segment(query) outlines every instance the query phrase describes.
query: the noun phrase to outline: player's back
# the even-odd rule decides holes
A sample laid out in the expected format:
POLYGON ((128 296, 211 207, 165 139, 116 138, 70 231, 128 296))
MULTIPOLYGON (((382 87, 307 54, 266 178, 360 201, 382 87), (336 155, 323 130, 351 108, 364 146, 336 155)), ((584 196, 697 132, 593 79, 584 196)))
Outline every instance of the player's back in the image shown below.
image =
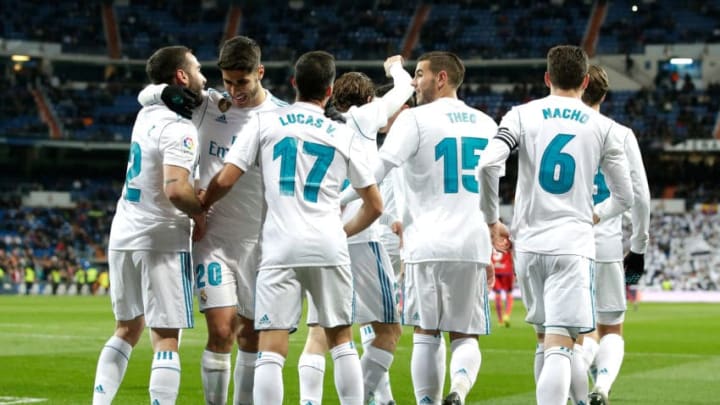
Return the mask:
POLYGON ((578 99, 551 95, 514 108, 504 117, 500 125, 500 135, 507 127, 519 137, 518 179, 512 227, 515 248, 520 251, 550 254, 575 254, 594 258, 594 242, 592 226, 593 180, 604 151, 604 145, 613 122, 585 105, 578 99))
MULTIPOLYGON (((262 236, 264 243, 272 243, 272 249, 263 249, 261 268, 308 266, 324 266, 349 264, 346 239, 340 215, 339 194, 343 183, 350 173, 349 168, 351 157, 365 158, 361 147, 353 144, 353 130, 324 116, 323 110, 313 104, 298 102, 293 105, 258 114, 260 132, 259 149, 267 211, 262 236)), ((370 172, 364 159, 365 173, 370 172)))
POLYGON ((482 214, 478 208, 478 183, 473 171, 483 150, 497 130, 497 126, 492 119, 480 111, 469 107, 461 100, 449 98, 441 98, 433 102, 402 112, 395 122, 380 152, 381 158, 402 164, 404 202, 403 217, 406 258, 409 263, 428 261, 462 261, 490 263, 490 248, 488 231, 482 214))
POLYGON ((133 128, 125 183, 112 224, 109 244, 110 249, 125 250, 143 249, 166 250, 178 250, 178 245, 187 247, 190 225, 188 216, 173 206, 164 193, 164 165, 173 165, 187 168, 189 178, 197 159, 197 131, 190 121, 182 118, 162 105, 154 105, 143 108, 139 113, 133 128))

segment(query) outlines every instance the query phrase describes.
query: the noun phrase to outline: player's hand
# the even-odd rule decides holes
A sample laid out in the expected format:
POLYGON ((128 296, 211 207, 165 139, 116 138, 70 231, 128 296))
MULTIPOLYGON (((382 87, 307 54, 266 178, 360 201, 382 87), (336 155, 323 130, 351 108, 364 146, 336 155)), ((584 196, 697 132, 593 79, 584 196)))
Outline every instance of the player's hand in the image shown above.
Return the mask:
POLYGON ((206 212, 202 212, 202 213, 192 216, 194 223, 192 235, 192 241, 197 242, 203 238, 207 231, 207 221, 206 212))
POLYGON ((488 289, 492 289, 494 287, 495 279, 495 272, 494 265, 490 264, 486 266, 486 274, 488 289))
POLYGON ((390 69, 391 65, 395 63, 395 62, 399 62, 402 66, 403 62, 403 57, 400 55, 393 55, 395 56, 388 57, 385 61, 383 66, 386 74, 386 77, 391 78, 390 69))
POLYGON ((625 276, 625 281, 627 285, 636 285, 639 281, 645 271, 644 266, 644 254, 640 254, 630 251, 625 255, 623 261, 625 276))
POLYGON ((403 248, 403 227, 401 222, 399 221, 394 221, 390 226, 391 231, 398 236, 399 240, 399 248, 403 248))
POLYGON ((200 96, 190 89, 189 88, 176 85, 168 85, 163 90, 161 94, 161 99, 168 108, 187 119, 192 119, 192 110, 200 104, 200 96))
POLYGON ((492 244, 495 249, 502 252, 506 252, 512 249, 512 243, 510 240, 509 230, 507 228, 502 222, 498 221, 498 222, 488 225, 490 230, 492 244))

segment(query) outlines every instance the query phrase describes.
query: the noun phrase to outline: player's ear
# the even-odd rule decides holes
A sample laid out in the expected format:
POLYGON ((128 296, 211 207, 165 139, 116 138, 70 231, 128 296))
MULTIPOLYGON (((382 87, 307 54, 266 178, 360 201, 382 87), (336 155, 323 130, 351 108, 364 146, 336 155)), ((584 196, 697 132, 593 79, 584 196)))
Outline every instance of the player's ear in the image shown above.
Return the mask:
POLYGON ((325 97, 329 99, 332 96, 333 88, 332 86, 328 86, 325 91, 325 97))
POLYGON ((437 76, 438 88, 442 88, 446 85, 448 84, 448 76, 446 71, 442 70, 437 74, 437 76))
POLYGON ((257 69, 258 77, 259 80, 262 80, 264 76, 265 70, 264 65, 260 64, 257 69))
POLYGON ((186 72, 182 68, 175 70, 175 74, 174 79, 176 83, 176 84, 186 86, 189 82, 189 77, 186 72))
POLYGON ((293 88, 297 88, 297 85, 296 80, 294 76, 291 76, 290 81, 293 88))
POLYGON ((550 80, 549 72, 546 71, 544 75, 544 79, 545 85, 549 88, 551 88, 552 84, 550 80))
POLYGON ((584 77, 584 78, 581 85, 581 89, 584 90, 586 89, 589 83, 589 74, 586 74, 584 77))

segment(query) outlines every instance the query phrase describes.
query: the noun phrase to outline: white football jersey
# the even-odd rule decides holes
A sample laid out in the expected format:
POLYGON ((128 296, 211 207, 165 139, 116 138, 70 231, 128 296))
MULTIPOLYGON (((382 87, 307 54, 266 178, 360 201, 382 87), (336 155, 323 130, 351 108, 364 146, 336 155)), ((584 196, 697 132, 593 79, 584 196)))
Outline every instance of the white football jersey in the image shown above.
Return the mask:
MULTIPOLYGON (((253 114, 259 111, 268 111, 288 104, 267 93, 265 101, 257 107, 247 108, 239 108, 232 106, 223 93, 211 89, 206 92, 202 105, 193 112, 193 122, 198 129, 199 149, 199 188, 205 189, 214 175, 223 168, 225 155, 235 141, 239 131, 250 119, 253 114)), ((208 214, 208 231, 230 237, 234 240, 259 240, 263 204, 262 195, 262 185, 259 167, 253 165, 238 181, 225 197, 212 206, 208 214)))
POLYGON ((478 183, 473 171, 483 150, 497 131, 497 126, 493 120, 481 111, 468 107, 461 99, 441 98, 434 102, 404 111, 397 117, 380 151, 380 158, 402 169, 404 205, 402 215, 404 230, 404 258, 409 263, 432 261, 459 261, 483 263, 490 263, 491 248, 488 228, 482 214, 478 209, 478 183))
POLYGON ((245 171, 258 161, 261 167, 267 211, 262 230, 262 256, 260 269, 313 266, 333 266, 350 264, 347 241, 340 215, 340 192, 343 182, 348 178, 354 188, 364 188, 376 183, 368 159, 353 130, 324 116, 323 109, 311 103, 297 102, 292 105, 267 112, 258 113, 242 128, 224 161, 233 164, 245 171))
POLYGON ((133 129, 125 184, 112 223, 108 249, 125 250, 189 251, 190 220, 188 216, 173 206, 164 193, 164 182, 163 165, 179 166, 188 170, 188 179, 192 182, 192 176, 197 160, 197 131, 190 120, 186 120, 162 105, 153 105, 141 109, 136 119, 133 129))
POLYGON ((610 186, 615 192, 612 200, 617 204, 610 212, 616 215, 629 206, 632 198, 623 147, 616 138, 609 135, 614 122, 583 104, 580 99, 551 95, 513 108, 502 119, 498 133, 481 159, 481 166, 493 165, 503 153, 506 157, 510 150, 519 148, 518 165, 518 176, 511 229, 514 249, 518 251, 554 255, 571 254, 595 259, 595 246, 593 230, 593 179, 600 164, 612 180, 610 186))
MULTIPOLYGON (((633 252, 645 254, 649 240, 650 202, 650 196, 648 182, 639 147, 636 138, 631 129, 615 122, 611 135, 617 137, 623 146, 627 159, 634 198, 633 205, 631 209, 632 225, 631 248, 633 252)), ((595 225, 596 261, 601 262, 616 262, 623 260, 623 247, 622 216, 615 216, 595 225)), ((593 200, 595 205, 601 204, 609 198, 611 194, 602 171, 599 167, 595 176, 593 200)))
MULTIPOLYGON (((346 120, 346 124, 355 131, 359 143, 366 149, 366 153, 370 161, 371 167, 374 167, 379 158, 378 157, 376 139, 378 130, 387 124, 388 114, 386 106, 379 98, 362 106, 352 106, 348 112, 342 114, 346 120)), ((381 232, 377 220, 371 226, 347 239, 349 244, 361 243, 373 241, 380 241, 381 232)), ((343 222, 348 222, 359 210, 362 204, 362 200, 354 200, 346 205, 342 213, 342 218, 343 222)))

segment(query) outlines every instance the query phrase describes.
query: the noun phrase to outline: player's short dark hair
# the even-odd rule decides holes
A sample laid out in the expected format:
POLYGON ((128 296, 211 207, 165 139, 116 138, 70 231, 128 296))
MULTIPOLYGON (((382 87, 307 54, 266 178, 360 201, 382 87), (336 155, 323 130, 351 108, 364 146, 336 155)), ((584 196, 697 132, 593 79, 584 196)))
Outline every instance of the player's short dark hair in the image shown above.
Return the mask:
POLYGON ((225 41, 220 50, 217 64, 220 69, 225 70, 239 70, 247 72, 251 72, 257 69, 260 64, 261 56, 261 50, 259 45, 251 38, 244 36, 236 36, 225 41))
MULTIPOLYGON (((381 97, 388 93, 388 92, 394 88, 394 83, 387 83, 376 88, 375 95, 377 97, 381 97)), ((416 106, 415 93, 413 93, 408 99, 405 103, 409 107, 411 108, 416 106)))
POLYGON ((604 69, 597 65, 590 65, 588 69, 589 79, 588 85, 583 94, 582 99, 585 104, 592 106, 600 103, 609 90, 609 81, 608 76, 604 69))
POLYGON ((547 55, 547 71, 552 85, 563 90, 570 90, 580 88, 584 79, 588 72, 588 55, 583 49, 577 46, 569 45, 559 45, 550 49, 547 55))
POLYGON ((455 53, 444 51, 434 51, 423 54, 418 58, 418 62, 423 61, 429 61, 429 67, 432 72, 436 74, 444 70, 447 74, 450 85, 456 89, 460 87, 464 79, 465 69, 464 65, 459 57, 455 53))
POLYGON ((169 46, 157 49, 146 63, 146 72, 148 77, 153 84, 162 84, 160 83, 172 84, 175 74, 178 69, 188 69, 186 55, 192 51, 184 46, 169 46))
POLYGON ((324 51, 310 51, 300 56, 295 65, 295 79, 298 95, 298 99, 306 101, 313 100, 321 101, 325 98, 327 88, 331 87, 335 78, 335 61, 333 55, 324 51))
POLYGON ((349 110, 351 106, 360 106, 366 104, 374 96, 375 90, 375 86, 372 80, 366 74, 359 72, 347 72, 342 75, 335 81, 333 90, 332 101, 333 106, 340 112, 345 112, 349 110))

